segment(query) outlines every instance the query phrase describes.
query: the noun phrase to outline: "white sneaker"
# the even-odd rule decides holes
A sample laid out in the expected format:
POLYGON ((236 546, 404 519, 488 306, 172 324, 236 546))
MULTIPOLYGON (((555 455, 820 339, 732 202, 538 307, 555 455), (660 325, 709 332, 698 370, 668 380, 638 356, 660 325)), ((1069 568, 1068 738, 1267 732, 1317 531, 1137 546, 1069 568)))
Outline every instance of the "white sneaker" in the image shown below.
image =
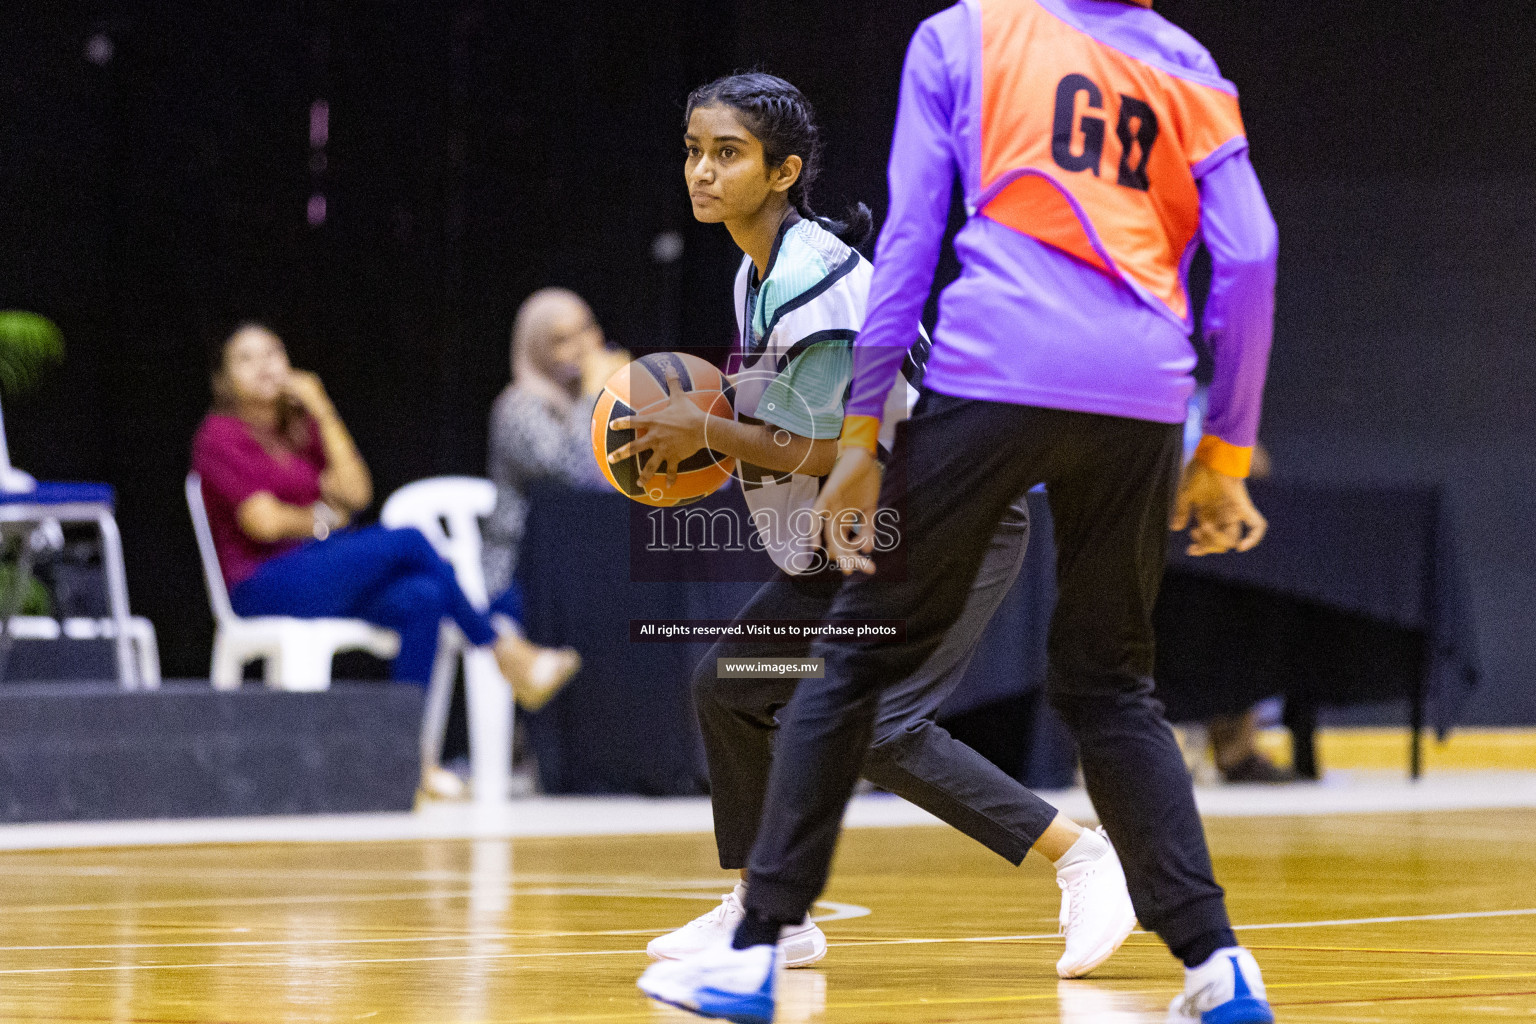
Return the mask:
POLYGON ((1167 1018, 1168 1024, 1273 1024, 1274 1015, 1266 999, 1266 992, 1258 966, 1251 954, 1240 946, 1217 950, 1202 966, 1186 970, 1184 993, 1174 998, 1170 1005, 1167 1018))
POLYGON ((423 771, 418 790, 418 797, 427 800, 460 801, 469 799, 470 789, 467 781, 452 771, 439 765, 431 765, 423 771))
POLYGON ((1064 979, 1082 977, 1100 965, 1116 952, 1136 925, 1136 916, 1129 897, 1122 864, 1101 827, 1097 832, 1105 841, 1107 852, 1095 860, 1072 865, 1057 872, 1057 882, 1062 890, 1059 926, 1066 940, 1064 953, 1057 963, 1058 976, 1064 979))
MULTIPOLYGON (((725 894, 720 905, 678 929, 653 939, 647 946, 647 953, 656 960, 677 960, 722 944, 729 945, 745 915, 742 899, 746 888, 738 883, 732 892, 725 894)), ((782 966, 786 968, 807 967, 820 961, 827 954, 827 940, 822 930, 807 918, 798 925, 782 927, 778 945, 782 966)))
POLYGON ((686 958, 656 963, 646 970, 637 983, 639 988, 651 998, 705 1017, 725 1019, 740 1024, 772 1024, 775 1006, 774 995, 778 959, 775 947, 763 945, 737 950, 725 944, 692 954, 686 958))

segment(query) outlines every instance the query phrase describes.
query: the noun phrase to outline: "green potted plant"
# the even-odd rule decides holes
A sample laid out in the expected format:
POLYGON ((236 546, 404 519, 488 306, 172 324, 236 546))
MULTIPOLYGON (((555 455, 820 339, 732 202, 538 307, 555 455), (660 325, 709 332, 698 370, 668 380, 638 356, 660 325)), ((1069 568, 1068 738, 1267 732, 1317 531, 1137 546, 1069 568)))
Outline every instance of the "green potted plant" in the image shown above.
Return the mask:
MULTIPOLYGON (((0 392, 7 396, 15 396, 35 386, 45 367, 62 361, 64 350, 62 337, 57 327, 51 320, 38 314, 17 310, 2 310, 0 314, 0 392)), ((34 490, 37 482, 31 475, 11 465, 3 420, 3 409, 0 409, 0 491, 8 493, 25 493, 34 490)))

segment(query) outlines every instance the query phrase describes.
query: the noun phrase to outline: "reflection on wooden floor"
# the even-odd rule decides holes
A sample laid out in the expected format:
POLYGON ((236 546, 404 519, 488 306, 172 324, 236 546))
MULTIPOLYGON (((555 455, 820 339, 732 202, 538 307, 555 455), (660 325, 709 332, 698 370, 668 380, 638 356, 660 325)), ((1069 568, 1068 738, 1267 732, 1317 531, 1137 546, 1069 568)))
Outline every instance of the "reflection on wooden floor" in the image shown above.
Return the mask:
MULTIPOLYGON (((695 1019, 647 1004, 634 988, 648 938, 709 908, 728 885, 706 835, 338 844, 273 844, 0 854, 0 1021, 155 1022, 656 1022, 695 1019)), ((1279 1019, 1285 1022, 1417 1022, 1536 1017, 1536 810, 1448 814, 1217 820, 1208 826, 1242 937, 1264 966, 1279 1019)), ((1055 976, 1057 890, 1043 861, 1015 870, 945 828, 858 830, 847 835, 822 915, 833 949, 819 969, 786 973, 780 1020, 806 1022, 1061 1022, 1105 1024, 1157 1021, 1180 982, 1175 963, 1151 937, 1139 934, 1090 981, 1059 984, 1055 976)))

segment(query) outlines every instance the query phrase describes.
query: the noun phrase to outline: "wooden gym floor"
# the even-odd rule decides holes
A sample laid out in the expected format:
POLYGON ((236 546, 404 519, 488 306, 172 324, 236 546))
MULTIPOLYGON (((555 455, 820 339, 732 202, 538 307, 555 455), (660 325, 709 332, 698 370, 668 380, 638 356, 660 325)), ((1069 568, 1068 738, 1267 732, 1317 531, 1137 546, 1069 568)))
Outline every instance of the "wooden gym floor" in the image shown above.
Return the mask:
MULTIPOLYGON (((0 853, 0 1021, 264 1024, 279 1022, 678 1022, 695 1019, 645 1002, 634 988, 648 938, 711 907, 728 885, 705 835, 550 839, 254 844, 0 853)), ((1241 935, 1263 964, 1281 1022, 1421 1022, 1536 1019, 1536 810, 1213 820, 1207 827, 1241 935)), ((1042 860, 1015 870, 946 828, 858 829, 847 834, 822 914, 833 949, 820 967, 785 974, 780 1021, 883 1022, 995 1021, 1106 1024, 1157 1021, 1180 983, 1175 963, 1153 938, 1139 934, 1089 981, 1058 984, 1053 971, 1058 892, 1042 860)))

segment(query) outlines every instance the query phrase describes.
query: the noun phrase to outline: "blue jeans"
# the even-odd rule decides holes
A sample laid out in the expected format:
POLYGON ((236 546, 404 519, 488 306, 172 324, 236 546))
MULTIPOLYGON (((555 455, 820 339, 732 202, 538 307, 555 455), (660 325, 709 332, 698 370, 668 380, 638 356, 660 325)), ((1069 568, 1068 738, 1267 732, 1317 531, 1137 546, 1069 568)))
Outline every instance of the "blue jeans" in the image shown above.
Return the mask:
POLYGON ((522 604, 514 587, 498 597, 486 613, 475 609, 458 585, 452 566, 440 557, 418 529, 372 526, 337 533, 325 541, 310 542, 263 564, 230 592, 231 607, 240 616, 282 615, 304 618, 355 617, 398 632, 402 646, 391 668, 394 679, 424 685, 429 681, 442 618, 451 618, 472 644, 485 647, 497 639, 489 615, 499 612, 519 621, 522 604))

